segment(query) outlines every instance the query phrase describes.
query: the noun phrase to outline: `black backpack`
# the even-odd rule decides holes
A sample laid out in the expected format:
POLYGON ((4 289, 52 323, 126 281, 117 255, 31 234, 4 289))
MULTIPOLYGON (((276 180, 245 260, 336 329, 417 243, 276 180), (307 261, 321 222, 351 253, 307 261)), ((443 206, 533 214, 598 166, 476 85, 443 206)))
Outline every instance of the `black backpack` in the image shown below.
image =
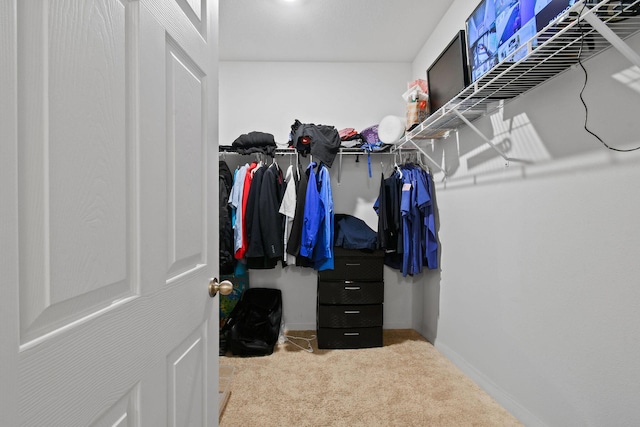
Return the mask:
POLYGON ((280 289, 260 288, 249 288, 243 294, 231 313, 220 335, 225 337, 220 341, 225 343, 226 348, 231 354, 241 356, 260 356, 272 354, 279 336, 282 317, 282 295, 280 289))

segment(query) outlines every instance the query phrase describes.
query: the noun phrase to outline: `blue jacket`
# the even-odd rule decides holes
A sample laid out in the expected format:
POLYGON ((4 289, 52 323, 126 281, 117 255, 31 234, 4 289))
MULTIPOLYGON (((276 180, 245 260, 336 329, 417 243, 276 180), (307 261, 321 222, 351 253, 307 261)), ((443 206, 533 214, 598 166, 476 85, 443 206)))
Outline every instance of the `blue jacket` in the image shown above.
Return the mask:
POLYGON ((311 162, 308 167, 309 171, 309 177, 304 208, 304 216, 302 232, 302 239, 300 251, 300 255, 304 256, 311 259, 313 254, 313 250, 316 243, 320 225, 324 217, 325 211, 321 205, 320 194, 318 190, 315 169, 316 162, 311 162))
POLYGON ((315 170, 316 163, 312 162, 309 166, 309 179, 306 193, 300 255, 310 258, 316 270, 334 269, 333 259, 334 221, 333 202, 329 172, 325 166, 321 166, 317 176, 315 170))
POLYGON ((417 274, 421 272, 424 265, 431 269, 438 268, 437 253, 438 247, 436 234, 434 214, 431 195, 430 181, 426 172, 419 168, 406 166, 403 170, 403 183, 401 205, 401 209, 403 220, 404 251, 402 268, 401 269, 403 276, 417 274))
POLYGON ((327 167, 322 164, 318 176, 318 183, 321 206, 324 210, 323 219, 320 225, 317 242, 314 250, 313 259, 315 269, 320 271, 334 268, 333 246, 334 238, 334 210, 330 177, 327 167))

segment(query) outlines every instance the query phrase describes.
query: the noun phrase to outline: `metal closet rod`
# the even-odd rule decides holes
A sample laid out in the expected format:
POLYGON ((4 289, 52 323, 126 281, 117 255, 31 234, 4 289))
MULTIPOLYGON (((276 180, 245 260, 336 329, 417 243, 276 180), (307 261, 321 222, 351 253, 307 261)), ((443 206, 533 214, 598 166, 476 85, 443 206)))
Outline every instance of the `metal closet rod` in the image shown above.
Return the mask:
MULTIPOLYGON (((389 151, 368 152, 367 150, 360 148, 340 148, 338 154, 338 172, 337 181, 339 185, 341 181, 342 159, 343 155, 355 155, 357 156, 369 154, 386 155, 396 156, 404 151, 407 153, 417 153, 426 157, 433 166, 434 166, 446 176, 446 171, 437 163, 423 150, 410 140, 402 143, 402 144, 392 147, 389 151), (403 147, 406 143, 410 143, 413 147, 403 147)), ((274 155, 295 155, 299 154, 295 148, 277 148, 274 155)), ((244 155, 239 153, 231 151, 223 151, 218 153, 221 155, 232 154, 239 155, 244 155)), ((245 155, 253 155, 259 153, 253 153, 245 155)), ((422 164, 421 158, 417 161, 422 164)))
MULTIPOLYGON (((356 155, 356 156, 369 154, 388 155, 397 155, 397 150, 378 151, 368 152, 367 150, 359 148, 341 148, 337 154, 344 155, 356 155)), ((275 150, 275 155, 294 155, 299 154, 295 148, 279 148, 275 150)), ((222 155, 231 154, 229 155, 252 156, 257 154, 262 155, 266 155, 261 153, 242 154, 237 152, 231 151, 221 151, 217 154, 222 155)), ((422 151, 418 148, 413 148, 403 148, 404 151, 409 152, 422 151)))
MULTIPOLYGON (((367 150, 360 148, 339 148, 339 154, 352 155, 360 155, 367 154, 367 150)), ((293 155, 297 153, 297 150, 294 148, 277 148, 275 154, 288 155, 293 155)), ((382 152, 372 152, 372 154, 391 154, 387 151, 382 152)))
MULTIPOLYGON (((357 155, 357 156, 370 154, 385 155, 391 155, 395 156, 398 154, 392 150, 384 151, 370 152, 364 149, 360 148, 349 148, 343 149, 341 148, 338 154, 338 161, 339 163, 338 168, 338 172, 337 181, 339 185, 341 182, 342 160, 344 154, 351 155, 357 155)), ((416 152, 419 150, 405 150, 408 152, 416 152)))
MULTIPOLYGON (((339 153, 347 155, 362 155, 368 153, 365 149, 359 148, 340 148, 339 153)), ((277 148, 275 152, 276 155, 293 155, 298 154, 297 150, 294 148, 277 148)), ((257 153, 243 154, 233 151, 219 151, 218 155, 223 155, 227 154, 234 155, 251 156, 256 154, 260 154, 265 155, 262 153, 257 153)), ((391 154, 391 151, 379 151, 377 152, 372 152, 372 154, 391 154)))
POLYGON ((436 167, 446 178, 447 174, 446 171, 433 159, 421 148, 412 140, 406 140, 398 145, 392 148, 390 154, 395 154, 403 150, 408 151, 418 151, 422 155, 428 159, 430 163, 436 167), (408 143, 413 147, 407 148, 403 146, 408 143))

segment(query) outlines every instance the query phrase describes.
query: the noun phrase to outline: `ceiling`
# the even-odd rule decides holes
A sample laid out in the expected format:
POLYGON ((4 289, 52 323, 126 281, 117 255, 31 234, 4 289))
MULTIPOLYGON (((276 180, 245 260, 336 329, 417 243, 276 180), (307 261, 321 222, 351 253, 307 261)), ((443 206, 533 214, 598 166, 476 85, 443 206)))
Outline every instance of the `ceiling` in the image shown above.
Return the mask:
POLYGON ((450 5, 452 0, 298 0, 294 1, 280 0, 219 0, 220 25, 219 30, 220 61, 306 61, 335 62, 412 62, 450 5))

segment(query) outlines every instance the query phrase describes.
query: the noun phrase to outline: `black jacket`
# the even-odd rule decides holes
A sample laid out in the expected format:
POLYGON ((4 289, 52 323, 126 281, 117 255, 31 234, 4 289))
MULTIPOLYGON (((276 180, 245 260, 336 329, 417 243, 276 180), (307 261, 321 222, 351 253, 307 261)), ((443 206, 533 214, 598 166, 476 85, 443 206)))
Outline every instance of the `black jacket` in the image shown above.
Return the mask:
POLYGON ((227 164, 224 160, 219 160, 219 167, 219 251, 220 255, 219 262, 221 274, 232 274, 236 265, 236 260, 234 256, 234 240, 231 219, 231 208, 228 204, 228 199, 232 186, 233 176, 227 164))
POLYGON ((283 181, 280 169, 274 164, 269 167, 263 166, 255 174, 252 181, 247 204, 247 219, 250 215, 251 222, 247 222, 248 246, 246 255, 248 268, 255 269, 263 269, 274 268, 278 260, 282 260, 283 252, 283 243, 282 239, 283 233, 283 216, 278 212, 282 198, 283 181))
POLYGON ((254 131, 247 134, 240 135, 232 144, 232 146, 239 154, 245 154, 262 153, 273 156, 277 147, 276 143, 272 134, 254 131))
POLYGON ((339 150, 341 143, 339 132, 332 126, 326 125, 304 124, 296 120, 292 126, 291 139, 290 144, 299 151, 303 155, 310 153, 318 164, 322 162, 330 168, 339 150))

